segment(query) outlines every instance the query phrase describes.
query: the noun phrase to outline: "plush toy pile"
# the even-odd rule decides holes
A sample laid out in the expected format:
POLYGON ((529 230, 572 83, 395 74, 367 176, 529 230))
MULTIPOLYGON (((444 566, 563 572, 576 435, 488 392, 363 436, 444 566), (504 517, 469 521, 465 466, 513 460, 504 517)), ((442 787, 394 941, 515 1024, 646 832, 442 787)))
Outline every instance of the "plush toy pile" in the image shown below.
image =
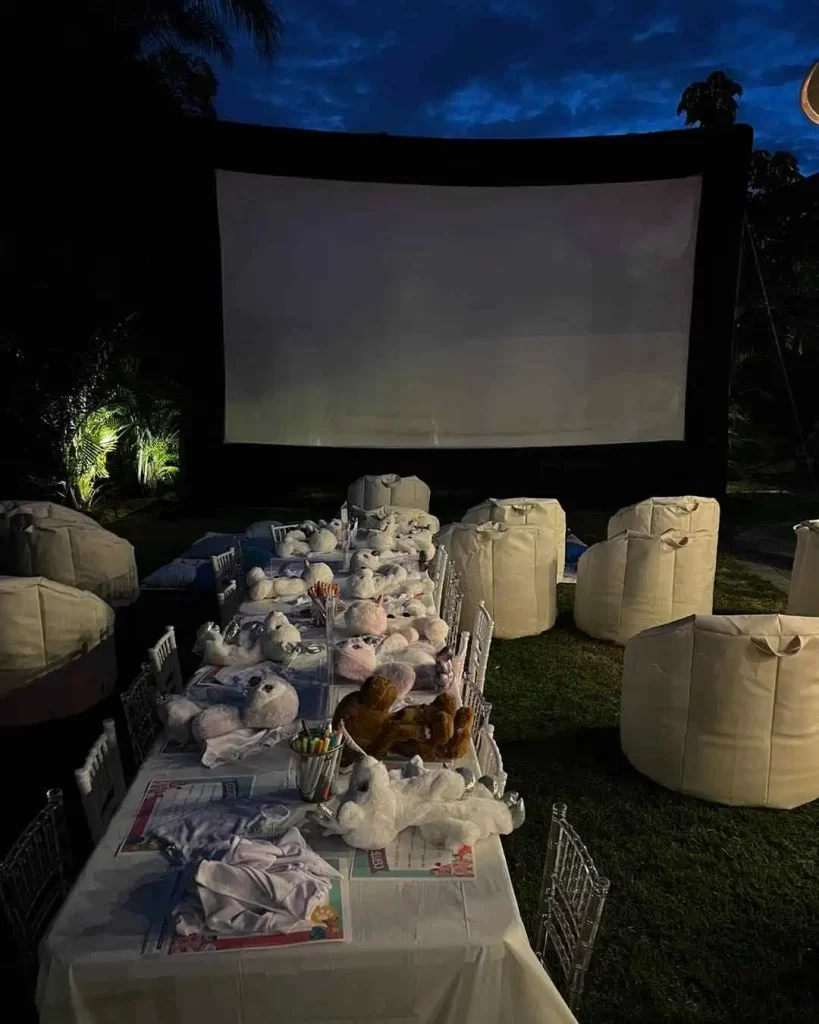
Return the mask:
POLYGON ((157 703, 157 711, 164 726, 167 739, 185 747, 192 739, 202 751, 209 742, 240 730, 278 730, 290 724, 298 717, 299 701, 297 692, 291 684, 273 672, 260 672, 250 683, 244 703, 240 706, 229 704, 217 704, 203 707, 183 695, 164 696, 157 703))
POLYGON ((393 753, 407 757, 418 755, 429 761, 445 762, 457 760, 468 753, 473 713, 469 707, 456 708, 455 695, 447 692, 438 695, 432 703, 405 707, 394 713, 389 713, 398 698, 399 691, 396 684, 386 677, 375 675, 369 678, 358 691, 346 695, 338 704, 333 719, 333 725, 337 730, 342 724, 355 743, 371 756, 381 758, 393 753))
POLYGON ((333 570, 324 562, 313 563, 305 562, 301 576, 284 576, 268 577, 263 568, 256 567, 247 572, 246 581, 248 596, 251 601, 276 600, 296 598, 306 594, 308 590, 318 582, 333 583, 333 570))
POLYGON ((341 544, 344 528, 341 519, 335 519, 328 522, 323 520, 316 521, 308 520, 300 524, 298 528, 290 531, 276 547, 276 555, 281 558, 305 557, 314 554, 328 554, 334 552, 341 544))
POLYGON ((348 606, 344 614, 345 625, 352 636, 337 643, 334 652, 336 674, 352 682, 362 682, 376 672, 394 682, 398 689, 398 700, 415 687, 442 691, 454 680, 453 657, 445 645, 449 626, 437 616, 387 612, 381 599, 355 601, 348 606))
POLYGON ((428 843, 454 851, 495 834, 508 834, 525 822, 525 808, 517 793, 507 793, 500 799, 496 797, 496 781, 487 775, 477 781, 469 770, 427 769, 420 758, 415 758, 399 770, 390 771, 374 757, 364 757, 355 765, 347 792, 332 805, 320 805, 321 822, 328 833, 341 836, 348 845, 360 849, 377 850, 387 847, 404 828, 416 826, 428 843))
POLYGON ((237 668, 252 666, 262 661, 289 662, 300 651, 301 633, 282 612, 273 612, 267 616, 259 635, 255 635, 250 644, 228 643, 214 624, 208 623, 199 629, 197 634, 196 649, 201 652, 203 664, 237 668))

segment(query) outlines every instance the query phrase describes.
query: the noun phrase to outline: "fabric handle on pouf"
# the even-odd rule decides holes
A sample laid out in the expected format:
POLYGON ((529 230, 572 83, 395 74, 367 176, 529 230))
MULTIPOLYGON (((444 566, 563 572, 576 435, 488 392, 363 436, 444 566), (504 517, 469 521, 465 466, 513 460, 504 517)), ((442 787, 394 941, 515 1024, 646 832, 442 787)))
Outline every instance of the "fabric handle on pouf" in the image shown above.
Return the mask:
POLYGON ((772 644, 770 638, 762 636, 751 636, 750 640, 761 653, 768 656, 774 656, 780 658, 797 654, 803 649, 809 637, 802 637, 797 635, 792 637, 789 641, 784 650, 776 650, 772 644))
POLYGON ((666 530, 661 536, 661 540, 668 545, 677 548, 685 546, 688 542, 688 536, 677 537, 674 530, 666 530))

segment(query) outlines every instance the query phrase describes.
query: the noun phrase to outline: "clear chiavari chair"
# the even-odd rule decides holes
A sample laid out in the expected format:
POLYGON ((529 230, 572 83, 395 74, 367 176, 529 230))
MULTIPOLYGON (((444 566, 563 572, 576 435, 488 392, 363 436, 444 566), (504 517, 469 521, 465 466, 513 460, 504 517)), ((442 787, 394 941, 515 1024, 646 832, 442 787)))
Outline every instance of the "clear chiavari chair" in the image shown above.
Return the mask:
POLYGON ((478 762, 482 775, 489 775, 496 779, 498 784, 498 795, 503 795, 508 777, 504 770, 502 757, 496 740, 494 736, 494 726, 487 721, 478 735, 475 745, 478 762))
POLYGON ((217 600, 219 624, 223 631, 233 619, 238 610, 239 604, 239 591, 237 582, 234 580, 228 583, 223 590, 217 592, 217 600))
POLYGON ((457 651, 459 646, 460 622, 464 596, 460 576, 453 563, 449 561, 445 569, 439 615, 448 625, 447 643, 451 650, 457 651))
POLYGON ((177 694, 181 692, 183 684, 182 674, 174 627, 168 626, 166 631, 155 645, 148 650, 148 661, 155 678, 155 692, 158 697, 167 694, 177 694))
POLYGON ((270 529, 271 537, 274 547, 280 543, 283 542, 289 532, 299 529, 299 524, 296 523, 286 524, 287 525, 275 526, 271 525, 270 529))
POLYGON ((471 735, 474 745, 477 751, 482 730, 489 724, 492 708, 492 704, 485 699, 483 695, 474 685, 468 677, 464 681, 462 702, 464 706, 471 708, 473 712, 473 720, 471 728, 471 735))
POLYGON ((485 680, 494 628, 494 621, 489 614, 485 604, 482 600, 476 611, 466 671, 466 678, 481 694, 484 690, 485 680))
POLYGON ((589 852, 574 829, 566 819, 566 804, 557 803, 553 805, 543 877, 534 930, 536 938, 534 950, 543 967, 551 950, 563 976, 566 1002, 573 1013, 577 1013, 610 884, 609 880, 600 875, 589 852))
POLYGON ((441 616, 442 602, 449 561, 448 551, 442 546, 438 546, 428 569, 428 573, 434 584, 433 595, 436 615, 441 616))
MULTIPOLYGON (((210 560, 213 571, 215 588, 217 592, 221 590, 232 580, 236 578, 238 571, 238 561, 235 547, 230 547, 228 550, 216 555, 212 556, 210 560)), ((271 527, 271 531, 277 528, 271 527)))
POLYGON ((4 923, 16 967, 22 972, 23 982, 32 991, 36 982, 38 944, 69 890, 71 875, 71 858, 61 789, 52 789, 47 792, 47 802, 19 836, 0 865, 0 918, 4 923))
POLYGON ((154 674, 149 665, 145 662, 132 685, 120 695, 131 747, 134 768, 138 770, 154 743, 161 727, 156 708, 157 693, 154 674))
POLYGON ((74 772, 81 799, 82 805, 93 843, 98 843, 123 799, 126 790, 114 720, 109 718, 103 722, 103 732, 93 745, 83 765, 74 772))

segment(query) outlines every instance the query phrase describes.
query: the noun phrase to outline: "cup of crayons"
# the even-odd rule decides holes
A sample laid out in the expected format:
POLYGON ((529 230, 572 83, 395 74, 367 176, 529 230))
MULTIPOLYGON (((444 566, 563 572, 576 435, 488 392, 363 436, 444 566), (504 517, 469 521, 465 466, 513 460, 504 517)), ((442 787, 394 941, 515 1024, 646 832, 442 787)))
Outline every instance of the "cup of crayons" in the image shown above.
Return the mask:
POLYGON ((328 800, 332 794, 333 782, 337 774, 344 743, 342 734, 332 730, 331 723, 324 726, 314 726, 312 731, 302 719, 300 733, 291 740, 291 748, 297 759, 297 784, 302 799, 310 804, 328 800))

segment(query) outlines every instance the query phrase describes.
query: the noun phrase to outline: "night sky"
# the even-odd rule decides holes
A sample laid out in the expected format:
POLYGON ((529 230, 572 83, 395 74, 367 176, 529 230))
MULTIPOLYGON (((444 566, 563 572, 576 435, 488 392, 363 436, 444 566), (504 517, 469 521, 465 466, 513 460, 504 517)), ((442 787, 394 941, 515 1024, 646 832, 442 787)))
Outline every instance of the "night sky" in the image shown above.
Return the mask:
POLYGON ((460 137, 541 137, 645 132, 681 127, 684 119, 674 114, 683 87, 717 69, 725 70, 745 87, 738 120, 754 125, 756 147, 794 151, 805 174, 819 171, 819 128, 807 120, 797 106, 800 81, 819 53, 819 2, 815 0, 678 0, 677 4, 607 0, 279 0, 286 31, 277 62, 265 68, 240 41, 233 69, 221 71, 217 105, 220 117, 229 120, 304 128, 460 137))

